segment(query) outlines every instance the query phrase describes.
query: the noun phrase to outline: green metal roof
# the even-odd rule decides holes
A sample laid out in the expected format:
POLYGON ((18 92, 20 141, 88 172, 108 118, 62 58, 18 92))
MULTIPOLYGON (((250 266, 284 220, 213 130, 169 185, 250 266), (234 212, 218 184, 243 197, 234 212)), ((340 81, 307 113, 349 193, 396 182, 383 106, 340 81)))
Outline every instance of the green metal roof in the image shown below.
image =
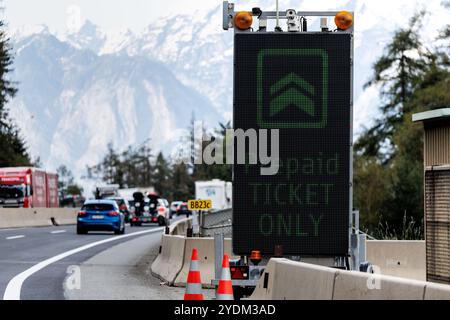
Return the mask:
POLYGON ((443 109, 439 109, 423 112, 421 113, 413 114, 412 119, 413 122, 427 121, 432 120, 437 120, 450 117, 450 108, 441 108, 443 109))

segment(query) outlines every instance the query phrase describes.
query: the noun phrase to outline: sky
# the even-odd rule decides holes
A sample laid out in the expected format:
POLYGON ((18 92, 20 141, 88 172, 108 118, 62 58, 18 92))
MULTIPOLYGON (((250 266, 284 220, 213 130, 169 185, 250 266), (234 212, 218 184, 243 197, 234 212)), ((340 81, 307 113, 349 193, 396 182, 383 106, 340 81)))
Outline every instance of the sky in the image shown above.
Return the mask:
POLYGON ((167 1, 155 0, 3 0, 3 5, 5 9, 4 16, 12 29, 16 29, 26 25, 47 24, 52 31, 62 31, 73 23, 73 18, 79 12, 82 21, 89 19, 104 29, 128 29, 137 32, 145 28, 150 22, 155 21, 158 17, 167 16, 183 12, 190 13, 195 11, 195 9, 222 3, 220 0, 171 0, 167 1))
MULTIPOLYGON (((87 19, 93 22, 104 30, 118 30, 129 29, 137 33, 159 18, 182 13, 191 14, 197 10, 208 9, 221 5, 223 0, 0 0, 3 4, 4 9, 3 16, 10 28, 14 30, 26 26, 42 24, 46 24, 53 33, 64 33, 68 29, 76 27, 87 19)), ((397 27, 405 23, 412 13, 422 8, 428 9, 432 14, 433 18, 429 23, 443 25, 445 20, 450 20, 449 13, 444 12, 440 6, 443 0, 304 0, 279 0, 280 8, 286 9, 290 2, 296 5, 295 9, 312 10, 329 10, 344 9, 355 10, 358 31, 363 32, 381 23, 384 25, 388 24, 397 27), (379 21, 382 16, 384 21, 379 21)), ((263 9, 274 9, 275 0, 229 0, 236 3, 236 9, 248 9, 260 5, 263 9), (272 4, 270 8, 260 4, 272 4)))
MULTIPOLYGON (((78 15, 82 23, 87 18, 104 29, 128 29, 137 32, 143 29, 150 23, 161 17, 182 13, 192 13, 199 9, 221 5, 222 0, 2 0, 5 9, 3 14, 12 30, 25 25, 47 24, 52 31, 62 32, 74 21, 73 17, 78 15)), ((391 18, 395 18, 405 10, 409 12, 411 8, 422 6, 434 10, 442 0, 367 0, 363 1, 357 0, 353 1, 345 0, 299 0, 298 2, 304 10, 324 10, 349 7, 355 7, 356 13, 368 6, 373 15, 364 17, 364 25, 373 26, 377 17, 385 13, 387 20, 382 23, 390 22, 391 18)), ((275 3, 275 1, 259 0, 235 0, 230 2, 236 3, 237 8, 249 8, 266 3, 275 3)), ((287 3, 296 3, 298 1, 280 0, 280 8, 284 8, 287 3)))

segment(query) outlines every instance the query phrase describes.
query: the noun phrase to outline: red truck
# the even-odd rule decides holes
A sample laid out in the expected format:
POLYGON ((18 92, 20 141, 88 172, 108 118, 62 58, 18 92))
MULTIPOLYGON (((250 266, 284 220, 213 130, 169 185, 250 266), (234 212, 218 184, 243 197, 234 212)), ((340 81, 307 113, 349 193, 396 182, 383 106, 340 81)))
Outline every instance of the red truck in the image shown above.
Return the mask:
POLYGON ((15 208, 21 207, 26 208, 51 208, 59 206, 58 189, 58 176, 54 173, 50 173, 40 169, 28 167, 17 167, 13 168, 0 168, 0 207, 15 208))

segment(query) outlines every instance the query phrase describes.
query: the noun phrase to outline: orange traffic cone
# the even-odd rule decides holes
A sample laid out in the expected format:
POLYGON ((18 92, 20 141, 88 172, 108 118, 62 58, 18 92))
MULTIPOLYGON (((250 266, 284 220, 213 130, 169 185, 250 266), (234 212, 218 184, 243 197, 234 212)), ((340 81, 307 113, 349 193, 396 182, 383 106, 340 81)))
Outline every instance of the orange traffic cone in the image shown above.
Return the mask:
POLYGON ((222 267, 221 278, 219 281, 219 283, 216 295, 216 299, 219 300, 234 300, 233 292, 232 283, 230 272, 229 258, 227 254, 225 254, 223 258, 222 267))
POLYGON ((196 248, 193 248, 192 253, 190 268, 187 281, 186 291, 184 296, 184 300, 203 300, 202 286, 200 272, 199 268, 198 253, 196 248))

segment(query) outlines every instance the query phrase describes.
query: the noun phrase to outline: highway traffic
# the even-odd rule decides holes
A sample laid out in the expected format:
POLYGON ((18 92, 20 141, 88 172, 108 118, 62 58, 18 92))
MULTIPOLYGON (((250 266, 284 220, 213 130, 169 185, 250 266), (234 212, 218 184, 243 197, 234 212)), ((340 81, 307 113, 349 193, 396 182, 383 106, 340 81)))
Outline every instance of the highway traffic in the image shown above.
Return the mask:
MULTIPOLYGON (((163 228, 156 225, 148 225, 138 228, 127 228, 125 235, 115 235, 109 232, 91 232, 86 235, 77 235, 75 225, 68 226, 29 228, 0 230, 0 281, 0 296, 6 299, 43 299, 58 300, 68 298, 75 298, 76 294, 69 295, 67 289, 74 289, 80 292, 83 287, 83 276, 80 267, 84 262, 99 254, 119 245, 139 239, 146 245, 126 246, 126 252, 116 251, 111 259, 116 265, 128 266, 128 262, 133 264, 133 258, 137 251, 139 258, 144 254, 153 249, 157 253, 163 228), (70 281, 72 285, 65 285, 66 280, 70 281)), ((108 283, 106 282, 101 288, 96 287, 103 292, 108 292, 108 283)), ((108 267, 103 265, 104 272, 108 276, 108 267)), ((87 295, 94 295, 96 294, 83 291, 87 295)), ((130 268, 135 266, 130 264, 130 268)))

